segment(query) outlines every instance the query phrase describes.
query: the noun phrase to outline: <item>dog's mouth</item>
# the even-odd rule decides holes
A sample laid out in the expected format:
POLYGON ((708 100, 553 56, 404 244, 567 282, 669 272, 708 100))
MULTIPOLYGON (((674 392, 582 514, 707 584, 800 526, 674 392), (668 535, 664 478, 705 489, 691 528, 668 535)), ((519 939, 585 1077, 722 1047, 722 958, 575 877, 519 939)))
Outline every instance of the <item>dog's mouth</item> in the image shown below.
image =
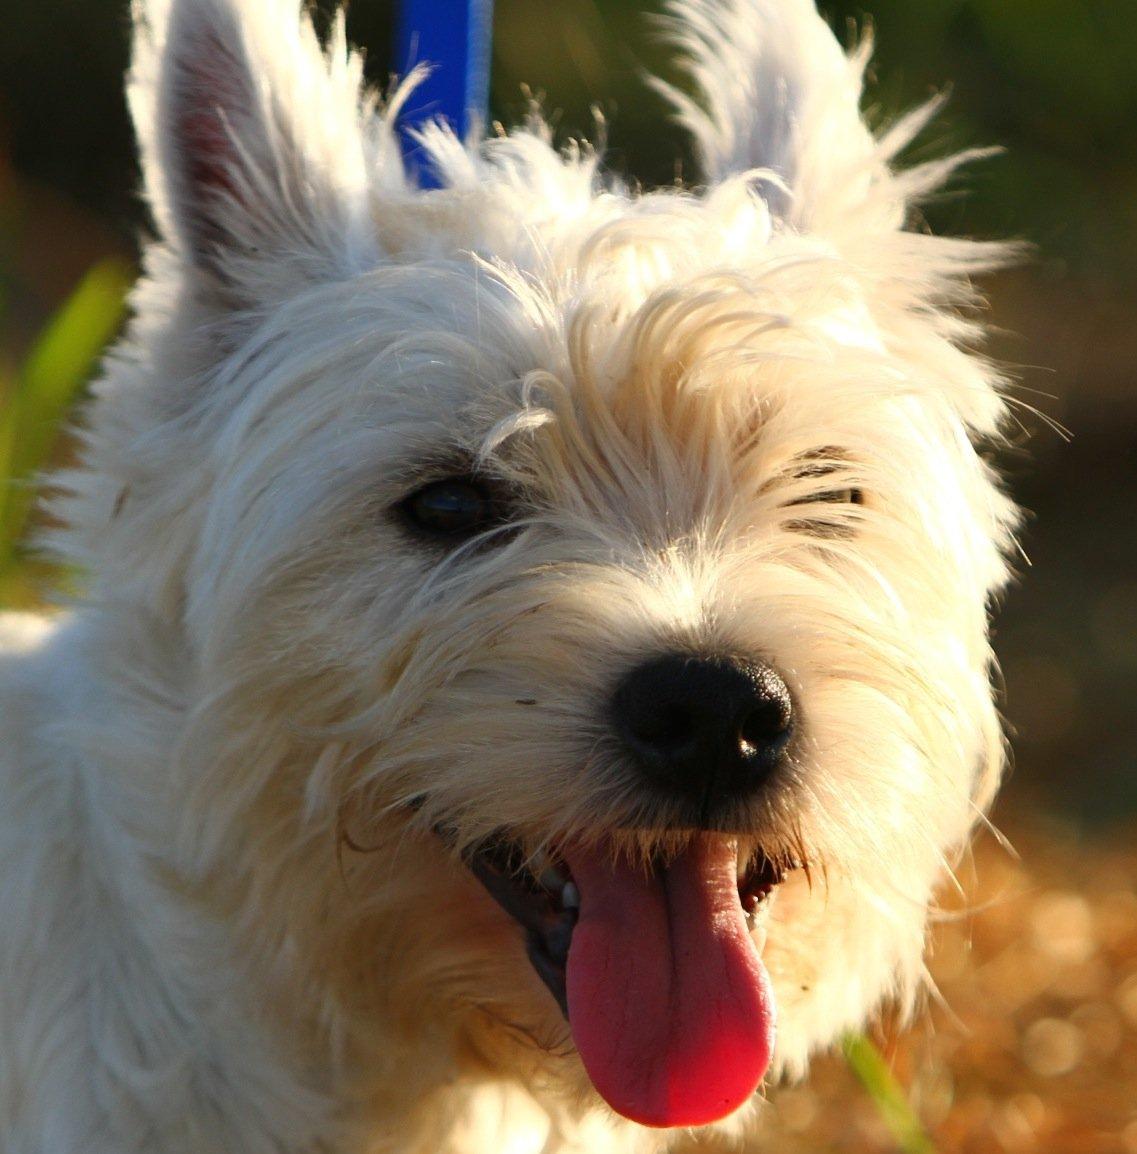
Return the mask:
MULTIPOLYGON (((567 1020, 568 1016, 566 977, 569 950, 580 909, 580 892, 563 858, 543 852, 528 857, 520 843, 503 839, 489 842, 467 855, 466 864, 494 899, 525 931, 528 957, 535 970, 550 991, 567 1020)), ((753 919, 769 895, 797 863, 775 861, 758 850, 738 874, 737 888, 739 903, 748 921, 753 919)))
POLYGON ((535 970, 555 998, 564 1015, 568 1017, 566 974, 569 951, 580 908, 580 892, 563 860, 544 854, 528 857, 519 843, 503 840, 486 844, 466 856, 467 865, 493 898, 525 931, 528 957, 535 970))
POLYGON ((497 903, 524 929, 530 962, 568 1019, 577 1048, 595 1088, 618 1113, 649 1126, 705 1125, 734 1111, 753 1093, 766 1073, 773 1045, 775 1007, 768 979, 750 925, 787 871, 798 863, 756 852, 739 868, 737 843, 730 835, 699 833, 680 853, 646 866, 615 853, 610 846, 560 845, 554 853, 527 855, 521 844, 505 838, 488 841, 466 855, 467 865, 497 903))

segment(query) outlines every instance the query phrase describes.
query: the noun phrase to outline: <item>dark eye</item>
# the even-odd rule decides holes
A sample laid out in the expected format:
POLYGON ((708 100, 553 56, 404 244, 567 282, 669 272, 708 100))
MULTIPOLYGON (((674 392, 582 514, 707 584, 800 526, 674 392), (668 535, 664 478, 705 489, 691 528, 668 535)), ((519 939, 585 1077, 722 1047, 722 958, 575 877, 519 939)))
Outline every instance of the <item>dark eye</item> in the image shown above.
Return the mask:
POLYGON ((825 490, 790 503, 793 504, 824 503, 837 504, 864 505, 864 497, 862 489, 852 487, 845 487, 840 489, 825 490))
POLYGON ((471 536, 502 520, 502 514, 488 486, 477 480, 469 478, 450 478, 429 483, 405 498, 399 507, 402 513, 414 527, 435 537, 457 539, 471 536))
POLYGON ((830 478, 836 483, 830 488, 820 488, 789 502, 792 506, 819 503, 850 505, 864 505, 864 491, 858 487, 840 484, 842 473, 847 473, 846 455, 840 449, 829 447, 808 454, 804 454, 794 472, 794 477, 800 480, 830 478))
POLYGON ((821 538, 848 538, 854 535, 856 526, 855 519, 836 508, 829 510, 825 506, 863 506, 865 502, 864 490, 854 485, 842 484, 849 476, 851 471, 846 454, 840 449, 830 447, 801 456, 792 475, 797 482, 812 482, 806 492, 786 502, 791 507, 821 506, 785 522, 785 529, 821 538))

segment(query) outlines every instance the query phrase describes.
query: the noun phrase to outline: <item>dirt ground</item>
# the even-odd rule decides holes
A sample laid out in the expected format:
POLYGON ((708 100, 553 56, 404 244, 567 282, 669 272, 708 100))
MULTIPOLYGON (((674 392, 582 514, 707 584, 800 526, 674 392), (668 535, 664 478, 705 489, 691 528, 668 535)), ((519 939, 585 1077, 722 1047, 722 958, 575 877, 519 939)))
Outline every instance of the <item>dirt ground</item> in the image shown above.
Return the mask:
MULTIPOLYGON (((1137 833, 1115 833, 1092 840, 1080 839, 1063 826, 1041 822, 1006 830, 1013 852, 987 834, 961 872, 970 894, 967 908, 953 898, 938 933, 930 966, 939 990, 938 1002, 908 1031, 885 1030, 877 1040, 940 1154, 1137 1154, 1137 833)), ((877 1110, 839 1057, 818 1062, 808 1085, 775 1091, 769 1109, 768 1149, 784 1154, 848 1151, 870 1154, 901 1149, 877 1110)))

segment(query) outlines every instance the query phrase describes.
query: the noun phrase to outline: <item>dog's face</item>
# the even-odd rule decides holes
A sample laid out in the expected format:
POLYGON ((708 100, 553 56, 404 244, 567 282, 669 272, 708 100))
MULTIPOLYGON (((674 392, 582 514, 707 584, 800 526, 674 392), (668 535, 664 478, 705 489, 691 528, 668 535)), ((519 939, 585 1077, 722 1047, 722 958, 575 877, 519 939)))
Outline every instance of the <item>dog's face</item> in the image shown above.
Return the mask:
POLYGON ((589 155, 554 153, 541 124, 468 150, 436 129, 425 140, 444 188, 420 193, 405 178, 388 118, 358 107, 358 66, 336 33, 328 61, 288 3, 180 0, 142 10, 132 92, 152 201, 165 240, 152 251, 129 351, 115 359, 92 418, 91 469, 64 502, 76 548, 97 552, 102 595, 146 605, 182 655, 191 717, 174 777, 182 817, 181 866, 276 966, 268 975, 312 1021, 333 1019, 361 1053, 397 1031, 451 1036, 480 1059, 585 1095, 593 1085, 620 1114, 657 1126, 711 1122, 745 1102, 771 1062, 790 1072, 891 993, 907 999, 918 984, 929 900, 999 769, 1001 741, 988 687, 987 602, 1003 581, 1012 513, 973 444, 994 434, 1003 411, 988 367, 955 347, 974 330, 951 311, 991 250, 900 231, 905 202, 944 179, 951 163, 896 177, 887 163, 919 123, 874 143, 856 114, 864 52, 848 61, 804 3, 686 0, 677 32, 712 113, 676 99, 696 133, 711 188, 633 196, 602 178, 589 155))

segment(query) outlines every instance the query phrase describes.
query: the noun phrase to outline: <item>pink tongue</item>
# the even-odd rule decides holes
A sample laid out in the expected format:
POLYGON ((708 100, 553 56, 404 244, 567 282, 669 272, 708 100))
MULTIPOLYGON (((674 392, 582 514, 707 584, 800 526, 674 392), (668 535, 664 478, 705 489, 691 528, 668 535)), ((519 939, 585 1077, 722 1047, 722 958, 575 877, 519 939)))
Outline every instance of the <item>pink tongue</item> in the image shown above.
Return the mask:
POLYGON ((615 1111, 646 1126, 670 1127, 708 1124, 734 1111, 755 1091, 769 1064, 774 1038, 775 1010, 766 970, 749 935, 737 890, 735 844, 725 837, 702 836, 665 870, 650 876, 625 862, 613 863, 605 852, 565 848, 564 853, 581 895, 581 906, 568 957, 567 988, 569 1020, 575 1044, 594 1086, 615 1111))

